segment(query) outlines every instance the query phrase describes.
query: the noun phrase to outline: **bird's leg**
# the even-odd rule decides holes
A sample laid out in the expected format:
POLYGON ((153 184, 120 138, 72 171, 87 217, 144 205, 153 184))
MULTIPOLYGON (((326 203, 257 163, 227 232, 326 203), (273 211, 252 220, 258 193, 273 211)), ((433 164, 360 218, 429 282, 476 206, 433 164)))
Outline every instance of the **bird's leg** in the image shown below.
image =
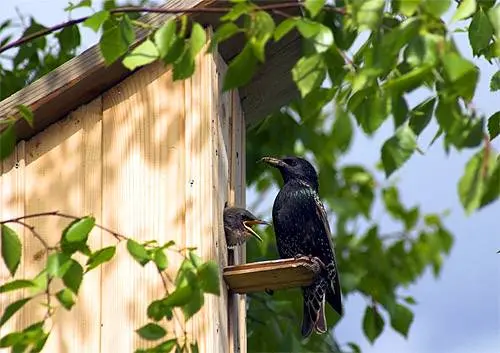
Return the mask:
POLYGON ((274 290, 269 289, 265 289, 265 291, 268 295, 273 296, 274 292, 274 290))

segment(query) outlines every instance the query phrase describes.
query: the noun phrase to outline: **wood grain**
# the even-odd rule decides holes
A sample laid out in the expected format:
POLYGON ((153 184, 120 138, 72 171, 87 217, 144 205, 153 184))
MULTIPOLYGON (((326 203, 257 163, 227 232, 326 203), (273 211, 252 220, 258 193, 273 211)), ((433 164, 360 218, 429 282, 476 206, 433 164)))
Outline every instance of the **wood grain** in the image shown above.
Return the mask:
POLYGON ((298 287, 311 284, 314 276, 314 271, 310 268, 315 265, 311 261, 304 259, 281 259, 276 260, 250 263, 246 264, 229 266, 223 269, 224 279, 230 290, 239 293, 247 293, 260 291, 264 291, 267 289, 274 290, 298 287))

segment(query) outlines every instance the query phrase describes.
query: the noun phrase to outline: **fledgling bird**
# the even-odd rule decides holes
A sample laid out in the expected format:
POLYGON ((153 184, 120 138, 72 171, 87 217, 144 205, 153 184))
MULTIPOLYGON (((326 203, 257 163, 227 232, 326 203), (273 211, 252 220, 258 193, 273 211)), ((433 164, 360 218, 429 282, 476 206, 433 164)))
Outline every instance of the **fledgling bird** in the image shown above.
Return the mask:
POLYGON ((232 248, 245 242, 253 236, 262 242, 262 239, 251 227, 256 224, 268 224, 268 222, 259 219, 246 209, 234 207, 226 207, 223 214, 224 228, 228 248, 232 248))
POLYGON ((302 326, 301 330, 303 337, 308 337, 314 329, 317 333, 324 333, 327 329, 325 313, 325 299, 336 312, 342 316, 343 311, 341 299, 341 291, 333 243, 325 209, 318 195, 319 184, 316 170, 307 160, 297 157, 286 157, 281 159, 270 157, 263 157, 262 161, 279 170, 283 179, 284 183, 274 202, 272 215, 278 251, 281 258, 296 258, 302 256, 317 257, 325 268, 310 286, 302 287, 304 301, 302 326))

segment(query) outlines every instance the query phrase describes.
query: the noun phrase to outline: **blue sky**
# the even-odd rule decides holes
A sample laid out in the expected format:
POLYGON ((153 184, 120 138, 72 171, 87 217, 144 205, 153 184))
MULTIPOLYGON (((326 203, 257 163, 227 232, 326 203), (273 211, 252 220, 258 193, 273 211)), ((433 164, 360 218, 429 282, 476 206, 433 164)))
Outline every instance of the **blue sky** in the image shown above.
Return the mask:
MULTIPOLYGON (((449 156, 445 155, 438 142, 423 155, 415 154, 398 174, 403 201, 410 205, 418 204, 426 212, 437 212, 447 209, 452 210, 445 223, 456 237, 451 256, 445 261, 441 275, 437 281, 429 272, 408 291, 419 301, 415 309, 415 319, 408 340, 388 328, 373 346, 366 341, 361 331, 361 320, 365 306, 364 299, 354 296, 349 298, 346 305, 346 315, 334 333, 341 343, 351 341, 360 343, 364 353, 498 353, 500 346, 500 256, 495 253, 500 247, 500 232, 498 222, 500 215, 500 202, 496 203, 467 218, 460 205, 457 194, 457 184, 470 153, 453 153, 449 156)), ((14 9, 17 5, 23 14, 34 14, 37 20, 47 26, 61 22, 68 17, 62 10, 68 2, 64 0, 3 0, 0 21, 9 18, 18 18, 14 9)), ((370 140, 358 132, 353 148, 345 158, 343 163, 359 163, 373 167, 379 158, 379 149, 385 139, 390 135, 393 127, 388 123, 370 140)), ((478 92, 474 102, 476 109, 487 116, 499 109, 500 92, 490 93, 488 89, 489 79, 498 68, 485 62, 475 62, 482 69, 478 92)), ((457 34, 456 39, 462 52, 471 57, 466 34, 457 34)), ((94 43, 97 37, 89 30, 84 30, 82 34, 85 49, 94 43)), ((435 131, 435 125, 428 127, 419 142, 425 148, 435 131)), ((411 107, 415 105, 423 98, 420 93, 409 99, 411 107)), ((272 191, 264 209, 270 210, 276 192, 272 191)), ((389 230, 394 229, 388 219, 382 219, 382 227, 389 230)), ((247 204, 251 205, 256 195, 250 190, 247 194, 247 204)), ((84 12, 75 12, 74 17, 85 14, 84 12)), ((500 147, 498 141, 495 145, 497 151, 500 147)))

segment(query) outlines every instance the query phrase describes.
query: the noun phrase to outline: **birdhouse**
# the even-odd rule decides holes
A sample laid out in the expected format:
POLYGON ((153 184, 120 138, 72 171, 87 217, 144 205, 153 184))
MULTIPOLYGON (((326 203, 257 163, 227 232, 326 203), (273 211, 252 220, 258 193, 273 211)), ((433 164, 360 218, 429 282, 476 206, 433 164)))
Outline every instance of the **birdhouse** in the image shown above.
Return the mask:
MULTIPOLYGON (((245 127, 292 100, 296 93, 290 72, 300 54, 299 35, 292 33, 280 41, 269 46, 266 60, 251 83, 238 90, 223 93, 221 87, 227 63, 242 49, 243 40, 237 38, 224 42, 215 54, 201 54, 196 59, 196 71, 190 79, 173 82, 171 69, 155 62, 131 73, 118 62, 106 67, 97 47, 91 48, 0 103, 0 119, 11 113, 20 103, 30 107, 34 113, 34 128, 20 120, 15 126, 18 140, 14 153, 0 164, 0 221, 25 215, 54 211, 81 216, 92 214, 99 224, 139 241, 156 240, 159 244, 173 239, 178 247, 195 247, 203 260, 214 260, 220 264, 221 296, 207 295, 202 310, 185 324, 178 323, 172 329, 178 332, 185 330, 197 339, 201 352, 246 352, 245 292, 276 288, 280 271, 291 271, 297 286, 310 281, 310 272, 304 270, 300 262, 284 261, 245 265, 245 246, 228 253, 222 223, 222 211, 226 202, 238 206, 245 206, 245 127)), ((71 311, 60 310, 56 313, 51 334, 43 352, 131 352, 148 344, 133 332, 148 321, 146 314, 147 304, 165 294, 155 268, 139 266, 126 252, 122 241, 112 261, 85 275, 76 304, 71 311)), ((26 228, 13 226, 21 237, 23 248, 21 265, 16 278, 34 278, 45 264, 44 254, 40 259, 41 244, 26 228)), ((25 327, 43 318, 44 309, 36 298, 1 328, 0 336, 25 327)), ((29 223, 51 244, 56 243, 69 220, 49 216, 30 218, 29 223)), ((116 238, 95 227, 88 242, 95 249, 116 244, 116 238)), ((213 1, 169 1, 163 8, 215 6, 213 1)), ((2 313, 8 304, 27 295, 27 290, 0 296, 2 313)), ((192 15, 209 30, 219 15, 207 13, 192 15)), ((144 22, 160 24, 173 14, 146 15, 144 22)), ((172 256, 167 271, 176 271, 182 261, 172 256)), ((0 283, 12 280, 3 265, 0 269, 0 283)), ((136 33, 139 41, 145 34, 136 33)))

